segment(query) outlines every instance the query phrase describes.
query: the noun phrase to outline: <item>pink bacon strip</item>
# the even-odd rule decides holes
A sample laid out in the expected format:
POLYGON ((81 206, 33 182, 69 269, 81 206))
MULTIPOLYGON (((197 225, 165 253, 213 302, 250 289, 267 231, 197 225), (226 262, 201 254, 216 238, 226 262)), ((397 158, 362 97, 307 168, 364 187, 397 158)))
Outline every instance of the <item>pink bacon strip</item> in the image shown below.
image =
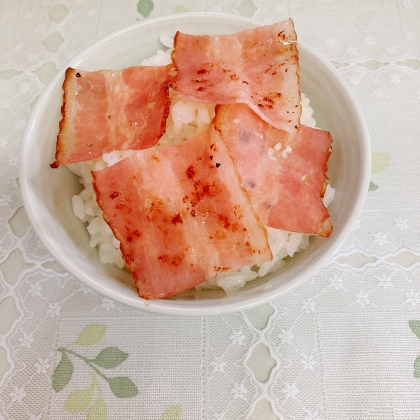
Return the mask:
POLYGON ((328 212, 322 202, 326 186, 327 163, 331 152, 332 135, 325 131, 302 126, 293 134, 275 128, 265 122, 246 105, 221 105, 217 110, 215 123, 227 145, 230 154, 241 177, 242 185, 247 191, 255 211, 263 224, 288 231, 319 235, 328 237, 333 229, 328 212))
POLYGON ((181 96, 202 102, 219 104, 246 103, 264 120, 276 127, 292 133, 300 120, 301 111, 300 98, 298 52, 296 42, 297 38, 294 30, 293 21, 290 19, 270 26, 265 26, 228 35, 204 36, 189 35, 177 32, 174 42, 173 61, 178 70, 173 86, 181 96))
POLYGON ((62 119, 60 123, 60 131, 57 137, 55 161, 50 166, 55 168, 62 164, 66 164, 101 158, 103 154, 116 150, 139 150, 154 146, 165 132, 170 103, 168 89, 175 72, 173 65, 156 67, 136 66, 120 70, 106 70, 90 72, 67 68, 63 89, 62 119))
POLYGON ((103 170, 92 173, 98 204, 104 212, 104 217, 121 244, 122 253, 129 269, 133 271, 139 295, 144 298, 151 299, 169 296, 188 289, 210 278, 217 273, 236 269, 271 260, 272 256, 267 240, 266 231, 255 216, 247 195, 240 185, 237 174, 224 144, 214 126, 210 125, 208 129, 194 138, 175 146, 170 146, 160 150, 143 150, 103 170))

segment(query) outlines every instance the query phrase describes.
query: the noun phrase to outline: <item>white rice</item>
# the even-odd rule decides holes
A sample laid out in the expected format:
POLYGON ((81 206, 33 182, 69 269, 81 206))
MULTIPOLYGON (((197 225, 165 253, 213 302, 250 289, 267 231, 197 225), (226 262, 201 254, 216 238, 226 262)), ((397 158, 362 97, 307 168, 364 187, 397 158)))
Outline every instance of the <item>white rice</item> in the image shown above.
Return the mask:
MULTIPOLYGON (((120 242, 115 238, 111 229, 103 218, 103 213, 97 204, 95 193, 92 186, 91 171, 103 169, 131 155, 135 151, 116 151, 102 155, 102 159, 67 165, 70 170, 80 177, 79 181, 85 188, 81 193, 72 197, 72 204, 74 215, 87 224, 87 229, 90 235, 89 246, 98 247, 100 261, 105 264, 114 264, 119 268, 126 267, 120 249, 120 242)), ((218 274, 195 288, 198 290, 223 288, 227 294, 236 291, 248 282, 276 271, 286 264, 285 258, 292 257, 295 253, 308 247, 310 235, 289 232, 267 227, 268 239, 273 256, 272 260, 253 267, 242 267, 241 269, 218 274)), ((165 133, 155 147, 159 149, 166 146, 180 143, 204 130, 214 117, 214 105, 204 104, 173 96, 165 133)), ((154 56, 142 61, 141 65, 166 65, 171 63, 171 48, 173 44, 173 40, 163 35, 160 40, 163 45, 170 48, 166 51, 159 50, 154 56)), ((302 94, 301 102, 302 108, 301 124, 312 127, 316 127, 316 121, 312 118, 313 110, 309 105, 309 99, 302 94)), ((334 198, 334 189, 328 185, 324 197, 324 205, 328 206, 334 198)))

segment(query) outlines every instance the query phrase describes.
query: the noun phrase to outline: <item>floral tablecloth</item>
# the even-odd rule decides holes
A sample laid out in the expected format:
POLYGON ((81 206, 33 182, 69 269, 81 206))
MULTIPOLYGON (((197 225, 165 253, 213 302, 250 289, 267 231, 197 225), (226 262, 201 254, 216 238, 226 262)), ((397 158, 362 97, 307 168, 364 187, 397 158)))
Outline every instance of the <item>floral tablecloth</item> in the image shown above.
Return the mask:
POLYGON ((195 0, 0 0, 0 420, 67 419, 209 419, 302 419, 306 420, 377 419, 420 419, 420 35, 420 3, 415 0, 195 0), (373 164, 368 197, 362 213, 351 235, 322 271, 306 283, 273 302, 247 312, 208 318, 173 318, 138 312, 95 294, 68 274, 44 249, 29 224, 20 198, 18 173, 19 150, 26 121, 39 94, 61 66, 85 46, 109 32, 145 18, 187 11, 214 11, 250 16, 267 23, 292 17, 300 38, 310 44, 335 66, 347 82, 361 106, 371 138, 373 164))

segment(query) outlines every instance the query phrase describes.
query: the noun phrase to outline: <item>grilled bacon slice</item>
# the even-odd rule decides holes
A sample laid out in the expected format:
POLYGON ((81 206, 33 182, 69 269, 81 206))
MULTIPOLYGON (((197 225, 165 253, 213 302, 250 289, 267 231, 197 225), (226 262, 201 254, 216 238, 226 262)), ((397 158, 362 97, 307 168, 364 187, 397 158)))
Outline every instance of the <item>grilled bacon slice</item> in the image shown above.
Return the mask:
POLYGON ((312 234, 328 237, 333 229, 329 214, 322 201, 326 186, 327 176, 327 164, 331 151, 332 138, 329 132, 301 125, 293 134, 275 128, 265 122, 247 106, 242 104, 221 105, 216 111, 215 125, 219 129, 241 178, 241 184, 247 191, 256 214, 264 225, 293 232, 312 234))
POLYGON ((154 146, 165 132, 170 103, 169 96, 169 85, 175 73, 173 65, 155 67, 135 66, 120 70, 105 70, 89 72, 71 68, 67 69, 63 87, 62 119, 60 123, 60 131, 57 137, 55 161, 50 166, 55 168, 62 164, 75 163, 102 157, 103 154, 116 150, 139 150, 154 146))
POLYGON ((122 254, 127 266, 133 273, 139 295, 147 299, 166 297, 188 289, 207 280, 217 273, 236 269, 271 260, 272 256, 265 229, 255 216, 248 196, 241 186, 235 168, 217 129, 212 124, 204 132, 178 145, 167 147, 159 151, 150 149, 141 151, 101 171, 92 172, 97 201, 104 213, 104 218, 110 226, 121 245, 122 254))
POLYGON ((264 26, 230 35, 196 36, 177 32, 174 41, 173 61, 178 70, 173 86, 181 96, 202 102, 219 104, 246 103, 265 121, 278 128, 292 133, 299 122, 301 114, 298 54, 296 43, 297 39, 292 19, 270 25, 264 26))

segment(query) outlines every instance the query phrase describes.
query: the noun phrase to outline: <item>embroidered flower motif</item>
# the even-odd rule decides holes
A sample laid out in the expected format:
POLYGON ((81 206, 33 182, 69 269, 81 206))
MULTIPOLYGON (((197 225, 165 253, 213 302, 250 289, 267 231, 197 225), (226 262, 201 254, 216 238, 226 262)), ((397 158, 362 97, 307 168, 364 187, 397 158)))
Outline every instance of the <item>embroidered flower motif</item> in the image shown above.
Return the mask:
POLYGON ((101 307, 105 308, 108 312, 111 309, 115 308, 115 302, 109 299, 105 298, 103 298, 101 307))
POLYGON ((366 294, 363 290, 356 293, 356 303, 363 307, 366 305, 370 304, 369 295, 367 292, 366 294))
MULTIPOLYGON (((372 92, 372 96, 376 98, 382 97, 386 95, 384 93, 382 87, 381 87, 377 89, 376 89, 372 92)), ((376 185, 372 183, 374 182, 370 182, 373 184, 374 188, 375 191, 378 187, 377 185, 376 185)))
POLYGON ((240 384, 234 384, 234 386, 231 390, 232 395, 233 393, 234 399, 240 399, 245 400, 245 396, 247 393, 247 389, 244 387, 243 382, 240 384))
POLYGON ((401 79, 401 75, 394 74, 393 73, 389 79, 391 84, 397 85, 401 83, 402 83, 400 79, 401 79))
POLYGON ((395 225, 395 228, 399 228, 401 230, 407 229, 409 228, 408 223, 408 219, 400 216, 394 221, 395 225))
POLYGON ((282 341, 282 344, 293 344, 294 335, 292 329, 284 330, 286 329, 281 329, 281 331, 279 335, 279 337, 282 341))
POLYGON ((40 286, 40 282, 36 282, 38 283, 31 283, 29 287, 28 292, 32 297, 40 296, 40 297, 42 296, 41 292, 42 288, 42 286, 40 286))
POLYGON ((71 32, 80 32, 81 28, 81 25, 79 23, 75 24, 71 29, 71 32))
POLYGON ((325 43, 329 46, 331 46, 335 45, 335 39, 330 37, 328 37, 325 39, 325 43))
POLYGON ((405 303, 412 304, 410 305, 415 306, 420 303, 419 291, 415 292, 412 290, 408 292, 406 292, 406 299, 405 303))
POLYGON ((13 389, 14 389, 9 395, 12 399, 12 403, 16 402, 22 403, 22 400, 26 397, 26 393, 23 387, 21 388, 15 387, 17 386, 12 385, 13 389))
POLYGON ((243 341, 244 341, 246 337, 245 336, 242 332, 241 330, 237 331, 233 331, 231 335, 229 337, 230 340, 232 345, 235 344, 243 345, 243 341))
POLYGON ((382 274, 382 276, 376 278, 379 280, 378 285, 379 287, 383 287, 385 290, 394 285, 391 282, 391 277, 384 274, 382 274))
POLYGON ((20 129, 23 130, 25 128, 26 124, 25 120, 18 120, 16 123, 15 121, 14 128, 18 130, 20 129))
POLYGON ((22 83, 20 86, 20 93, 26 94, 30 89, 30 84, 28 83, 22 83))
POLYGON ((416 33, 414 32, 406 32, 405 35, 407 39, 407 40, 412 41, 416 39, 416 33))
POLYGON ((353 229, 351 230, 355 231, 361 228, 361 219, 358 219, 353 227, 353 229))
POLYGON ((50 304, 49 305, 49 309, 47 310, 47 314, 49 314, 51 318, 55 317, 60 315, 61 308, 62 309, 60 304, 57 301, 56 303, 50 304))
POLYGON ((215 413, 213 417, 213 420, 225 420, 225 413, 221 413, 217 414, 215 413))
POLYGON ((24 15, 24 18, 27 19, 32 19, 34 16, 34 12, 30 10, 27 10, 24 15))
POLYGON ((19 163, 19 159, 18 156, 13 156, 14 155, 10 156, 10 157, 7 162, 9 166, 10 167, 14 166, 17 167, 19 163))
POLYGON ((328 280, 329 284, 329 285, 327 286, 332 287, 336 290, 343 289, 344 291, 343 284, 343 279, 340 277, 336 275, 335 275, 330 279, 328 280))
POLYGON ((211 362, 211 364, 213 367, 213 372, 224 372, 224 367, 226 366, 227 362, 224 361, 223 357, 219 357, 215 356, 213 362, 211 362))
POLYGON ((394 54, 398 51, 397 50, 395 46, 391 46, 389 44, 386 48, 386 52, 389 54, 394 54))
POLYGON ((50 366, 49 361, 48 359, 44 359, 37 357, 38 362, 37 363, 36 362, 34 366, 36 369, 36 373, 41 373, 46 374, 51 365, 50 366))
POLYGON ((411 9, 413 8, 413 4, 412 0, 403 0, 403 7, 406 9, 411 9))
POLYGON ((287 382, 282 390, 282 391, 285 395, 285 397, 286 399, 291 398, 295 399, 297 394, 299 393, 299 389, 297 387, 295 383, 290 384, 288 383, 287 382))
POLYGON ((24 332, 22 337, 18 339, 21 344, 21 347, 31 348, 31 345, 34 341, 33 334, 31 333, 27 334, 24 332))
POLYGON ((81 284, 77 291, 80 292, 81 292, 86 295, 87 294, 91 292, 91 289, 90 289, 86 286, 83 284, 81 284))
POLYGON ((319 416, 318 411, 315 411, 313 412, 309 410, 305 410, 306 412, 306 416, 305 414, 304 420, 322 420, 319 416))
POLYGON ((6 99, 2 99, 0 102, 0 109, 8 109, 6 108, 10 107, 10 100, 6 99))
POLYGON ((387 238, 387 234, 383 234, 382 232, 378 232, 372 235, 374 238, 374 243, 379 245, 380 246, 387 244, 388 244, 387 238))
POLYGON ((311 298, 310 298, 303 300, 303 301, 301 309, 306 313, 308 314, 312 312, 315 312, 315 301, 311 298))
POLYGON ((86 11, 86 15, 89 17, 95 17, 97 14, 98 13, 97 10, 93 9, 90 9, 86 11))
POLYGON ((6 195, 2 194, 2 197, 0 199, 0 206, 5 206, 11 203, 12 203, 12 199, 10 195, 6 195))
POLYGON ((346 53, 347 54, 352 56, 357 55, 357 48, 353 46, 351 46, 347 48, 346 53))
POLYGON ((302 354, 302 359, 299 361, 302 363, 304 371, 305 370, 313 370, 316 364, 316 361, 313 355, 310 355, 302 354))
POLYGON ((364 43, 368 45, 369 46, 371 46, 372 45, 375 38, 371 36, 368 36, 364 38, 364 43))
POLYGON ((350 78, 349 83, 354 86, 360 85, 362 84, 360 80, 360 75, 357 76, 355 75, 350 78))

